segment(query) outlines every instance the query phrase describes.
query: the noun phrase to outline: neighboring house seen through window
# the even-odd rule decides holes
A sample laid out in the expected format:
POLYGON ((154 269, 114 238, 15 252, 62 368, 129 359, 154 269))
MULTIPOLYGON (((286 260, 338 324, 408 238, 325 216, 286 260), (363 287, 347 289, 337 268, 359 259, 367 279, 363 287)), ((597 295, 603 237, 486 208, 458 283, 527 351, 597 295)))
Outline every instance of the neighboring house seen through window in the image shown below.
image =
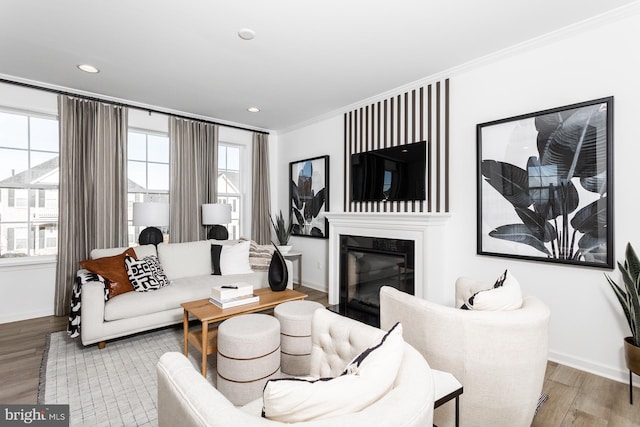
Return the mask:
MULTIPOLYGON (((142 230, 148 226, 155 226, 155 224, 150 224, 143 226, 134 226, 132 222, 133 218, 133 202, 156 202, 169 203, 169 137, 165 134, 142 130, 130 129, 128 133, 128 201, 129 245, 135 245, 142 230)), ((167 235, 167 227, 161 227, 163 234, 167 235)))
POLYGON ((58 195, 59 161, 58 122, 56 117, 34 113, 1 109, 0 114, 0 258, 51 255, 57 254, 58 195))
POLYGON ((217 203, 227 203, 231 205, 231 223, 226 225, 229 233, 229 239, 236 239, 240 237, 242 230, 240 230, 240 223, 242 204, 241 180, 242 176, 241 164, 241 156, 242 152, 241 147, 220 142, 218 150, 218 179, 217 186, 218 198, 217 203))

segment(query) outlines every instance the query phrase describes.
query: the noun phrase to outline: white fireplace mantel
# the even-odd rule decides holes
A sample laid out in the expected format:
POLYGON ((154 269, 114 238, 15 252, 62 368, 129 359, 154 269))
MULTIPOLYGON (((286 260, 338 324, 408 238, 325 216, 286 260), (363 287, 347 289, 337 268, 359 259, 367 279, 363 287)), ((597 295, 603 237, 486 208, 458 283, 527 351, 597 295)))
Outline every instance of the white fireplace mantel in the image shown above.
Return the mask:
POLYGON ((415 250, 415 295, 421 298, 427 298, 435 302, 441 302, 446 301, 446 295, 441 295, 443 287, 438 285, 442 283, 444 255, 447 251, 442 247, 446 245, 445 228, 452 214, 444 213, 362 213, 350 212, 346 213, 326 213, 329 223, 329 282, 328 286, 329 304, 339 304, 339 271, 340 235, 353 235, 397 239, 414 240, 415 250))

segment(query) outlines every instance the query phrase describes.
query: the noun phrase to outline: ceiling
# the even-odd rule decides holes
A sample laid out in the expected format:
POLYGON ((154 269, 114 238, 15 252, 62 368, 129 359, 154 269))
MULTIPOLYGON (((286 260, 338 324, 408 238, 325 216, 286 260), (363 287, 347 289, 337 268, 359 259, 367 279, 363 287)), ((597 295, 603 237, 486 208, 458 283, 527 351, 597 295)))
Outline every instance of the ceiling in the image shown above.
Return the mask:
POLYGON ((539 0, 526 2, 509 0, 198 0, 169 1, 165 0, 3 0, 0 18, 0 75, 4 78, 39 82, 166 109, 264 129, 285 130, 316 117, 516 44, 636 1, 627 0, 539 0), (101 73, 90 74, 77 70, 76 65, 86 63, 96 66, 101 73), (242 40, 237 33, 243 28, 251 28, 257 36, 251 41, 242 40), (246 109, 252 106, 260 107, 260 113, 249 113, 246 109))

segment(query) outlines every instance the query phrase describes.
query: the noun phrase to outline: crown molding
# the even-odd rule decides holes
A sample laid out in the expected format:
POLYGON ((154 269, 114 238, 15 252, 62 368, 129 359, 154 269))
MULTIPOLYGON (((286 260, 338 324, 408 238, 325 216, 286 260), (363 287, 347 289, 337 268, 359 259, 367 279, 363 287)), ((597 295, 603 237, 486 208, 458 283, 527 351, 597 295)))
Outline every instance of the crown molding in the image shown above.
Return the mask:
POLYGON ((516 44, 439 72, 351 104, 344 106, 287 128, 275 131, 279 134, 285 134, 351 111, 420 87, 450 78, 476 68, 502 60, 509 57, 551 44, 569 37, 589 31, 618 21, 640 13, 640 0, 636 0, 632 3, 626 5, 561 28, 534 38, 516 44))

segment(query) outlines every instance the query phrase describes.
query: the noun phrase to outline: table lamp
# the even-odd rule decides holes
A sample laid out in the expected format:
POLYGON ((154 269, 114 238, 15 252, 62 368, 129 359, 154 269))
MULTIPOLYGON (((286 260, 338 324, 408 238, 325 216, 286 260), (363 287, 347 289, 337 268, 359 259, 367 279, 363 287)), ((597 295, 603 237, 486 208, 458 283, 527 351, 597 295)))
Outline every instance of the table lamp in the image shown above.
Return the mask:
POLYGON ((227 224, 231 222, 231 204, 226 204, 216 203, 214 204, 202 204, 202 221, 203 225, 212 225, 207 236, 208 239, 223 240, 228 240, 228 231, 225 226, 220 224, 227 224))
POLYGON ((156 202, 133 202, 133 226, 148 226, 139 234, 138 243, 141 245, 152 244, 156 245, 164 240, 163 234, 158 227, 169 226, 169 204, 156 202))

